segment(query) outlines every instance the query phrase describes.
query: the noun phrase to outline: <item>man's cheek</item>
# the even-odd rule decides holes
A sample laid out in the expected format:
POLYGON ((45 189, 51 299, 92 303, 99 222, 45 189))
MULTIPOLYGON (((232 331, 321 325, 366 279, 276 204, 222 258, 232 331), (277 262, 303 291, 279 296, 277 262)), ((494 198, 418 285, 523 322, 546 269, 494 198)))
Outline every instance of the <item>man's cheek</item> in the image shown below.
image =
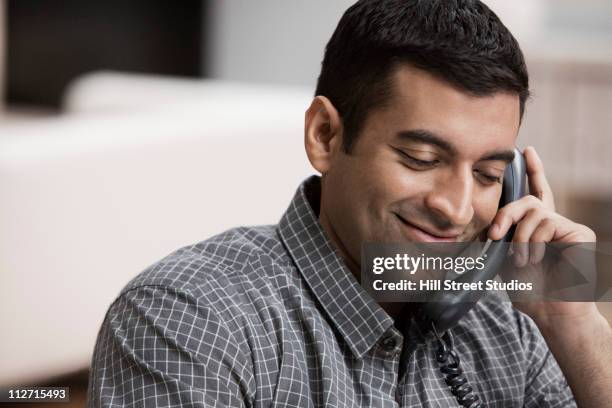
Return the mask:
POLYGON ((487 208, 479 211, 475 210, 474 214, 474 218, 472 223, 476 229, 480 231, 483 230, 487 230, 489 225, 491 224, 495 217, 498 211, 498 206, 488 206, 487 208))
POLYGON ((396 168, 389 166, 390 167, 379 172, 374 175, 375 179, 373 183, 379 195, 383 195, 388 197, 393 201, 400 200, 412 195, 418 191, 422 183, 416 175, 404 168, 396 168))

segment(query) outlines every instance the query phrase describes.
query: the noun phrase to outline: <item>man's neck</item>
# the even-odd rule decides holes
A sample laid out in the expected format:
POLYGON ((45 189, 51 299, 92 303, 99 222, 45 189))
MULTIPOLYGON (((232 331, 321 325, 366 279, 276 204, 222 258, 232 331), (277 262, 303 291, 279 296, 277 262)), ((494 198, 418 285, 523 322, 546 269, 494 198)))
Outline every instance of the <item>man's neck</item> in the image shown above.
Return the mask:
MULTIPOLYGON (((325 235, 346 265, 357 281, 361 284, 360 264, 352 257, 342 242, 333 225, 325 212, 320 193, 320 185, 314 187, 319 187, 318 191, 312 191, 316 189, 309 189, 307 192, 307 198, 311 207, 315 213, 322 228, 325 235)), ((408 304, 395 302, 379 302, 379 304, 391 318, 395 321, 400 317, 413 309, 408 304)))
MULTIPOLYGON (((346 265, 358 282, 361 284, 360 265, 351 257, 339 238, 332 225, 322 211, 319 216, 319 221, 326 236, 332 243, 334 247, 340 255, 346 265)), ((413 312, 413 308, 408 305, 410 304, 394 302, 379 302, 379 304, 391 318, 395 321, 409 312, 413 312)))

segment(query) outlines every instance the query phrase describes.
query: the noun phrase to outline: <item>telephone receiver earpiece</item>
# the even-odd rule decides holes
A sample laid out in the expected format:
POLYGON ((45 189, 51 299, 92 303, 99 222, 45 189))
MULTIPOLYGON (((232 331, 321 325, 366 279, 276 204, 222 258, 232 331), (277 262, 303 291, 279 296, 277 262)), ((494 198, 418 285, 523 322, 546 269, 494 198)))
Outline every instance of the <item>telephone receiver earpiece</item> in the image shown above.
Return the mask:
MULTIPOLYGON (((429 329, 433 325, 438 332, 442 333, 454 326, 468 312, 477 304, 478 300, 474 300, 474 294, 461 290, 440 290, 429 301, 421 304, 417 313, 418 318, 423 327, 429 329)), ((502 192, 499 204, 499 208, 519 199, 525 195, 526 168, 523 154, 515 148, 515 156, 513 161, 507 165, 503 179, 502 192)), ((462 274, 454 281, 464 283, 484 281, 495 278, 507 255, 509 245, 491 245, 488 241, 485 246, 486 258, 483 269, 472 269, 462 274)), ((512 241, 515 228, 513 225, 501 240, 492 242, 508 242, 512 241)))

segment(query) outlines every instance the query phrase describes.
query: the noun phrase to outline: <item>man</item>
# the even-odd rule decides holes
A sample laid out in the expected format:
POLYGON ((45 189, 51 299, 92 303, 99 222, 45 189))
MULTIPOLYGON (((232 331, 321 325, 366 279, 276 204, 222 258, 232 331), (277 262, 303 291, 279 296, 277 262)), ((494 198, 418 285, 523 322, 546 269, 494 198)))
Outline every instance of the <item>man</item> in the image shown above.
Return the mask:
MULTIPOLYGON (((492 12, 481 1, 439 1, 361 0, 345 12, 326 49, 315 97, 305 116, 305 148, 311 164, 323 177, 311 177, 301 185, 278 225, 234 229, 169 255, 131 281, 108 310, 94 352, 88 396, 89 406, 180 406, 255 407, 273 406, 330 407, 458 406, 438 368, 435 339, 420 330, 410 311, 375 302, 358 283, 361 243, 367 241, 470 241, 489 237, 497 240, 516 223, 516 242, 594 242, 594 232, 557 214, 540 159, 533 148, 524 149, 531 195, 498 210, 502 175, 513 151, 528 94, 528 76, 518 43, 492 12)), ((484 406, 538 407, 593 407, 611 406, 612 330, 592 303, 521 304, 522 312, 494 297, 486 297, 452 329, 453 344, 473 392, 484 406)))

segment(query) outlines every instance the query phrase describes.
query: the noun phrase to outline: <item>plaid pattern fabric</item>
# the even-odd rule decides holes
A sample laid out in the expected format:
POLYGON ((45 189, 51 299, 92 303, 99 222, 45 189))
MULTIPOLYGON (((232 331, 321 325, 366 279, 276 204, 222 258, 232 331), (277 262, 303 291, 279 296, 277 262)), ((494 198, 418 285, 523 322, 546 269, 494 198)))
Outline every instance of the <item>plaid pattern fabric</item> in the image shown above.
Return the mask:
MULTIPOLYGON (((319 179, 313 176, 301 185, 279 225, 233 229, 205 241, 181 249, 143 271, 124 288, 109 309, 100 330, 94 352, 88 394, 88 407, 188 406, 195 407, 413 407, 458 407, 435 361, 436 344, 430 335, 421 333, 416 324, 397 325, 354 279, 327 239, 317 220, 319 179)), ((502 299, 491 297, 483 299, 453 330, 453 342, 468 380, 487 407, 575 407, 573 396, 557 364, 534 323, 502 299)))

